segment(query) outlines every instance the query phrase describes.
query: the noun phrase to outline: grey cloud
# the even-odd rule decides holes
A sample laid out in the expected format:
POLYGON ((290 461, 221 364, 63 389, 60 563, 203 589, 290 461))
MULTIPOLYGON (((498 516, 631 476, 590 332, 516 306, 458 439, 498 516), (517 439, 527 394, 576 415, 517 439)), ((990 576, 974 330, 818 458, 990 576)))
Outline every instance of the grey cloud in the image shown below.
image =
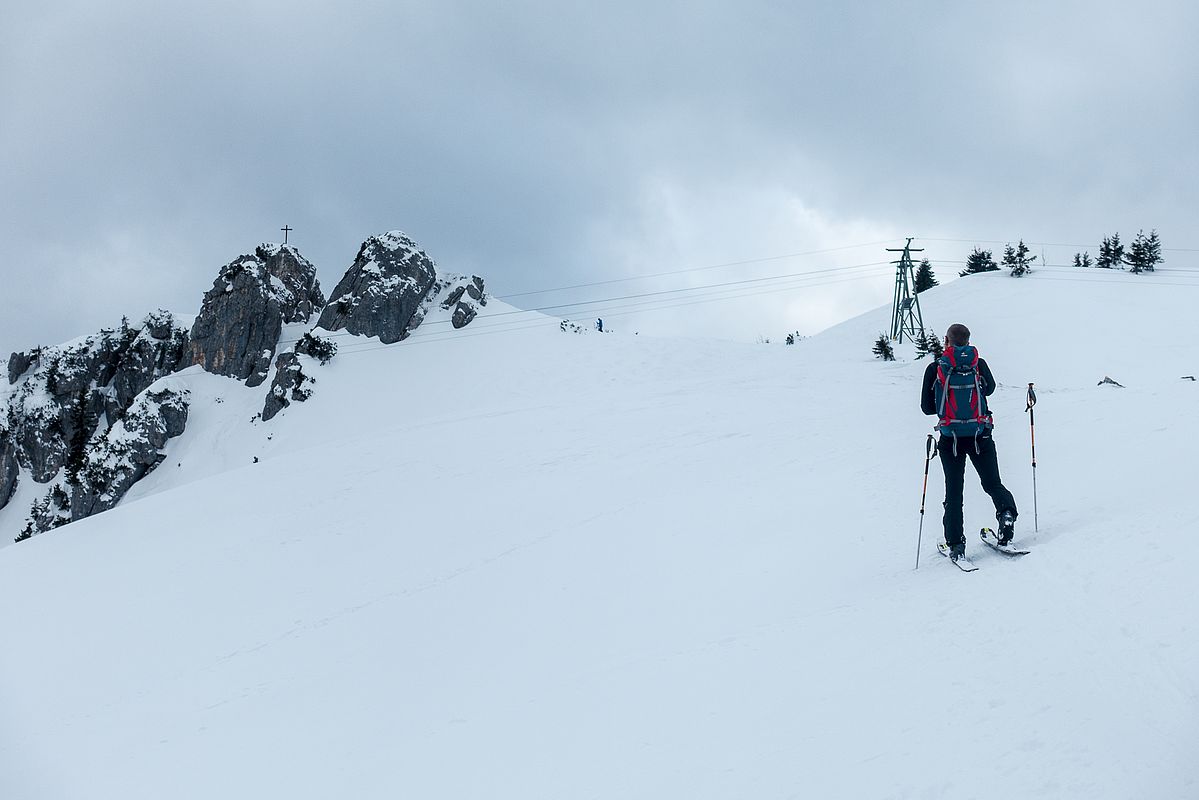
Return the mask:
MULTIPOLYGON (((1196 196, 1196 58, 1187 39, 1199 13, 1187 3, 954 4, 632 3, 566 7, 552 3, 374 3, 307 8, 285 3, 205 3, 182 9, 155 3, 27 5, 6 10, 0 34, 0 248, 0 349, 57 341, 160 305, 192 313, 219 266, 292 224, 297 242, 331 287, 367 234, 404 228, 446 268, 480 271, 500 293, 685 266, 707 253, 716 261, 806 249, 813 234, 778 214, 745 218, 740 209, 785 196, 826 216, 829 230, 1089 241, 1110 230, 1157 226, 1170 244, 1184 245, 1196 196), (704 234, 697 242, 669 241, 645 200, 656 183, 692 195, 679 207, 704 234), (736 217, 737 229, 712 230, 736 217)), ((709 330, 740 336, 745 325, 716 323, 709 330)), ((696 307, 721 321, 720 303, 696 307)))

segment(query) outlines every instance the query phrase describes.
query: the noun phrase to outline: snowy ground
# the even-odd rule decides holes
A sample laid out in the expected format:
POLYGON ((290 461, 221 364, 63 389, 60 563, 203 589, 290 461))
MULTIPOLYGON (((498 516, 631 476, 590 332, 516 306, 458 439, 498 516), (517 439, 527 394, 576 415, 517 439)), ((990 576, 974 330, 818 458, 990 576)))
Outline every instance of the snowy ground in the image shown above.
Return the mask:
MULTIPOLYGON (((315 394, 269 423, 251 422, 265 392, 192 370, 170 379, 192 387, 195 405, 186 435, 169 443, 169 458, 120 508, 0 552, 0 798, 65 798, 1185 798, 1199 796, 1199 637, 1195 633, 1199 514, 1193 506, 1196 431, 1199 361, 1191 345, 1199 280, 1043 271, 1018 281, 999 274, 972 277, 922 295, 926 320, 937 329, 966 321, 1002 386, 993 401, 1003 476, 1022 506, 1017 540, 1035 552, 1015 562, 967 541, 981 571, 966 576, 938 557, 940 470, 933 464, 921 569, 913 572, 925 435, 931 422, 916 407, 924 362, 873 362, 868 349, 890 315, 885 308, 791 347, 560 332, 557 320, 516 315, 482 318, 458 334, 435 324, 398 346, 341 338, 342 353, 316 374, 315 394), (1036 381, 1040 532, 1034 534, 1025 389, 1036 381), (1107 374, 1128 388, 1095 385, 1107 374)), ((994 519, 968 472, 967 534, 994 519)), ((18 525, 6 509, 0 534, 18 525)))

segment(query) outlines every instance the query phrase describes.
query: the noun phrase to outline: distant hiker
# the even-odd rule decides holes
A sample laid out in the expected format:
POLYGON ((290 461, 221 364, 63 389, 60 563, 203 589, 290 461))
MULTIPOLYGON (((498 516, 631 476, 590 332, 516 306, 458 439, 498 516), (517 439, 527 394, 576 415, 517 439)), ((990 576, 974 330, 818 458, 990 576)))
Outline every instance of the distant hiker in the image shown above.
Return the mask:
POLYGON ((598 332, 602 332, 604 331, 602 318, 597 318, 596 324, 598 332))
POLYGON ((937 415, 940 435, 938 450, 945 478, 944 533, 950 556, 955 562, 964 555, 965 541, 963 530, 963 497, 965 462, 968 456, 979 476, 983 488, 993 501, 999 526, 998 539, 1001 546, 1011 542, 1018 513, 1013 495, 1002 485, 992 433, 993 421, 985 399, 995 391, 997 385, 987 364, 970 344, 970 331, 965 325, 953 324, 947 331, 944 354, 926 368, 922 387, 921 408, 926 415, 937 415))

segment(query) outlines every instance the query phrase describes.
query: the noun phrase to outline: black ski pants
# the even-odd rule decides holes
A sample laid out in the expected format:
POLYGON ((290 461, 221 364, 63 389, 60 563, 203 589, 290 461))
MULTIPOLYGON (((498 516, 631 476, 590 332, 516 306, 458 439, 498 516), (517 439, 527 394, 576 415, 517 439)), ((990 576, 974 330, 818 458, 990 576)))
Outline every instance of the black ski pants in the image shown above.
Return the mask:
POLYGON ((1015 517, 1017 510, 1013 495, 1004 486, 1001 481, 994 441, 991 437, 959 437, 956 441, 951 437, 942 436, 938 445, 938 450, 945 478, 944 525, 945 542, 951 547, 964 546, 963 521, 963 497, 965 466, 968 457, 981 481, 983 490, 991 497, 995 507, 997 520, 1006 511, 1011 511, 1015 517))

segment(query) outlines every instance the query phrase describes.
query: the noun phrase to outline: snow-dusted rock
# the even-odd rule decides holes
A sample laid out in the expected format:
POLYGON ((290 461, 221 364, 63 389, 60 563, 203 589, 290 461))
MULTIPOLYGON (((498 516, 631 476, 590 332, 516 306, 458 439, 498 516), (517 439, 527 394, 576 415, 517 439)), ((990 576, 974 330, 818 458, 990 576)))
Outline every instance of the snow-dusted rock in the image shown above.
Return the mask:
POLYGON ((18 378, 26 372, 33 363, 34 357, 32 354, 23 352, 13 352, 8 361, 8 378, 10 384, 15 384, 18 378))
POLYGON ((378 336, 383 343, 392 343, 405 338, 420 322, 422 305, 436 281, 436 268, 432 259, 402 232, 393 231, 365 240, 353 263, 336 287, 318 322, 319 327, 332 331, 344 329, 355 335, 378 336))
POLYGON ((278 412, 290 405, 292 401, 302 402, 311 396, 313 390, 304 385, 315 383, 315 379, 304 372, 303 368, 317 362, 322 365, 334 357, 338 349, 336 343, 308 332, 295 343, 294 350, 283 353, 276 360, 276 373, 265 402, 262 417, 264 421, 272 419, 278 412))
POLYGON ((470 323, 477 315, 479 307, 486 305, 487 299, 484 290, 484 283, 482 278, 478 276, 473 276, 469 278, 458 278, 453 281, 447 297, 442 303, 442 308, 448 310, 453 308, 451 323, 454 329, 459 329, 470 323))
MULTIPOLYGON (((10 395, 5 411, 7 435, 19 464, 30 472, 35 482, 49 482, 65 464, 72 440, 82 447, 94 433, 104 416, 109 424, 117 421, 141 391, 186 363, 188 328, 167 311, 158 311, 148 316, 141 327, 135 328, 123 324, 119 329, 107 329, 60 346, 39 348, 29 355, 29 364, 18 371, 19 387, 10 395)), ((9 363, 25 362, 24 354, 14 354, 9 363)))
POLYGON ((160 310, 146 316, 141 330, 129 341, 116 362, 110 384, 113 390, 106 408, 109 421, 114 421, 133 401, 135 397, 160 378, 188 365, 189 329, 168 312, 160 310))
POLYGON ((303 388, 304 384, 311 380, 303 371, 299 355, 294 352, 287 352, 280 355, 276 361, 276 369, 275 376, 267 396, 262 414, 262 420, 270 420, 280 411, 290 405, 291 401, 304 401, 309 395, 311 390, 303 388))
POLYGON ((182 434, 185 428, 189 409, 189 391, 164 385, 161 389, 150 389, 140 394, 121 420, 111 427, 89 451, 70 497, 70 519, 77 520, 114 507, 134 483, 159 464, 165 456, 160 452, 168 439, 182 434))
POLYGON ((147 315, 142 324, 152 339, 163 340, 171 338, 177 329, 175 317, 168 311, 160 309, 147 315))
POLYGON ((200 312, 191 333, 192 363, 199 364, 207 371, 244 380, 248 386, 257 386, 266 379, 283 324, 307 320, 324 302, 314 266, 290 245, 264 244, 258 247, 253 255, 243 255, 222 268, 211 289, 204 296, 200 312))
POLYGON ((24 382, 20 388, 10 396, 7 412, 10 437, 16 448, 16 456, 21 467, 30 472, 35 481, 43 483, 49 481, 58 471, 65 460, 66 448, 62 419, 65 414, 66 403, 59 405, 58 398, 46 389, 45 375, 35 375, 24 382))

